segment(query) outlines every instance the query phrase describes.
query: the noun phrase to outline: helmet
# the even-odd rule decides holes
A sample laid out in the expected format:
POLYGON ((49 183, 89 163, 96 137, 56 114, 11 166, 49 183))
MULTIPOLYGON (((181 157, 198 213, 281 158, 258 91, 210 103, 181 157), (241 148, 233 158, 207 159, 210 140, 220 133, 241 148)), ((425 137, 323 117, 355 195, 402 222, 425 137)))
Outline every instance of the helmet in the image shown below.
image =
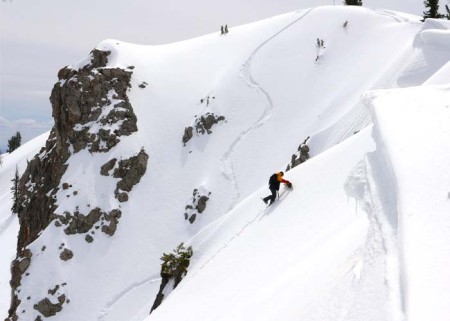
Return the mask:
POLYGON ((279 174, 282 176, 284 176, 284 172, 280 171, 279 174))

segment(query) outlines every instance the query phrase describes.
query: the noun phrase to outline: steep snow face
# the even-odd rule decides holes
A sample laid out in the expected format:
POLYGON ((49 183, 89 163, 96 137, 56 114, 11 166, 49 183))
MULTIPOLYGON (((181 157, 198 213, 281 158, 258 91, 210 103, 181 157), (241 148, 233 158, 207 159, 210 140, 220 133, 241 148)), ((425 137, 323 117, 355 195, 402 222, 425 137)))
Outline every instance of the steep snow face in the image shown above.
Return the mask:
MULTIPOLYGON (((372 113, 359 97, 369 90, 422 84, 428 76, 447 73, 439 69, 448 61, 443 58, 449 49, 437 40, 445 25, 425 24, 425 30, 417 17, 355 7, 324 7, 299 11, 232 29, 225 35, 214 34, 164 46, 140 46, 107 39, 96 48, 101 51, 110 51, 106 68, 132 69, 131 87, 126 93, 137 117, 137 130, 107 152, 90 154, 86 149, 72 153, 56 196, 57 215, 99 207, 103 212, 120 208, 121 216, 113 236, 95 231, 95 226, 87 233, 93 239, 89 244, 84 234, 67 235, 64 227, 52 222, 28 248, 34 254, 17 294, 21 302, 17 310, 19 320, 33 320, 42 315, 36 308, 38 303, 62 307, 52 320, 141 320, 146 319, 160 285, 160 256, 174 249, 181 241, 193 246, 194 254, 187 276, 148 319, 153 320, 401 320, 408 313, 417 314, 405 306, 405 285, 410 277, 405 273, 396 235, 402 225, 398 224, 396 165, 387 161, 385 140, 372 133, 372 113), (268 178, 276 170, 284 170, 298 146, 309 135, 312 159, 285 175, 294 183, 294 192, 282 192, 281 201, 267 211, 259 198, 269 192, 265 188, 268 178), (145 174, 128 194, 129 201, 119 203, 113 194, 118 180, 104 173, 110 173, 120 161, 136 156, 142 147, 149 156, 145 174)), ((385 133, 378 123, 373 133, 385 133)), ((2 169, 2 180, 12 174, 2 169)), ((12 236, 17 224, 7 229, 12 236)), ((10 193, 2 186, 2 196, 10 193)), ((74 68, 86 66, 86 60, 74 68)))
POLYGON ((190 243, 200 254, 195 256, 186 278, 164 303, 146 320, 247 320, 251 319, 266 320, 282 319, 333 320, 337 317, 355 313, 355 320, 387 320, 389 315, 385 309, 379 309, 380 304, 386 306, 388 293, 383 283, 385 254, 382 248, 380 232, 358 204, 371 201, 364 194, 367 182, 363 154, 373 150, 374 146, 369 129, 361 133, 298 167, 288 173, 287 178, 295 183, 293 192, 282 189, 279 202, 266 209, 260 198, 268 192, 266 188, 259 189, 226 215, 203 230, 190 243), (358 193, 365 199, 355 200, 358 193), (379 311, 372 315, 371 311, 379 311))
POLYGON ((450 310, 448 304, 450 292, 450 279, 447 272, 450 262, 450 171, 448 167, 450 156, 450 123, 449 84, 437 87, 418 87, 397 91, 388 91, 374 94, 372 101, 376 125, 377 148, 394 175, 396 188, 399 236, 402 262, 401 266, 406 315, 408 320, 447 320, 450 310), (399 119, 403 121, 399 127, 399 119))

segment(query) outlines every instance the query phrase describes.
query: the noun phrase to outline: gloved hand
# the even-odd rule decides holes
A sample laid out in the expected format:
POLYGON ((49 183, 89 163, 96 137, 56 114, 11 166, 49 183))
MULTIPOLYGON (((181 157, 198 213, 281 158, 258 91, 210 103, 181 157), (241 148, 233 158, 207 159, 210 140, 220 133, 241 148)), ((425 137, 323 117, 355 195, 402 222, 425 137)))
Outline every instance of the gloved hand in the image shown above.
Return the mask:
POLYGON ((287 182, 287 187, 290 189, 294 188, 293 187, 292 183, 290 181, 288 184, 287 182))

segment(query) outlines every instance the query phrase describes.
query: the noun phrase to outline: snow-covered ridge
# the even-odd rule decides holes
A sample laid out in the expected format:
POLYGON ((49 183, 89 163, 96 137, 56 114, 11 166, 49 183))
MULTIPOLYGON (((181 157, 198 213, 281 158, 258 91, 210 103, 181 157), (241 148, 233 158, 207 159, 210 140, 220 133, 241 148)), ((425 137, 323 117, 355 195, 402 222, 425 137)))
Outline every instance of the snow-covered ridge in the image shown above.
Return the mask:
MULTIPOLYGON (((443 302, 450 297, 450 289, 440 276, 448 262, 449 241, 445 223, 448 210, 446 154, 448 147, 448 87, 421 86, 432 76, 441 83, 450 78, 447 69, 449 46, 441 40, 449 30, 446 22, 432 21, 421 24, 414 17, 389 11, 350 7, 325 7, 295 12, 232 29, 225 35, 214 34, 164 46, 142 46, 106 39, 96 49, 109 55, 104 70, 118 68, 132 74, 125 92, 136 118, 137 132, 120 137, 120 143, 103 146, 97 154, 84 148, 72 149, 56 200, 56 219, 26 248, 33 254, 21 281, 17 314, 18 320, 44 319, 45 305, 55 308, 51 320, 299 320, 425 320, 444 320, 450 312, 443 302), (163 303, 148 317, 160 285, 160 256, 174 249, 182 242, 193 247, 193 254, 186 277, 175 290, 165 289, 163 303), (65 233, 63 212, 86 213, 96 208, 109 212, 119 209, 121 214, 113 234, 96 233, 96 225, 80 234, 65 233), (267 179, 275 170, 284 170, 301 142, 309 136, 310 159, 286 173, 286 178, 294 183, 294 191, 281 191, 280 200, 267 210, 260 198, 267 195, 267 179), (146 171, 122 203, 118 198, 126 174, 121 174, 143 149, 148 156, 146 171), (198 125, 200 118, 204 130, 193 130, 185 141, 186 129, 198 125), (430 198, 430 203, 411 202, 420 199, 420 193, 430 198), (223 120, 214 122, 208 115, 223 116, 223 120), (430 264, 432 255, 440 256, 435 265, 430 264), (420 187, 412 188, 415 178, 420 179, 420 187), (418 154, 416 147, 423 148, 427 155, 418 154), (419 239, 419 227, 427 228, 419 239), (419 146, 407 140, 412 135, 419 146), (431 107, 426 103, 436 95, 431 107), (429 184, 428 176, 439 184, 429 184), (412 251, 420 246, 419 255, 412 251), (428 130, 416 131, 418 126, 428 130)), ((9 183, 17 156, 31 158, 36 152, 32 144, 44 144, 42 140, 26 145, 6 157, 0 173, 2 204, 2 244, 14 247, 18 227, 10 215, 9 183)), ((101 118, 110 114, 112 106, 97 104, 90 110, 101 118)), ((2 263, 1 290, 9 296, 7 265, 2 263)), ((74 131, 98 132, 90 120, 74 126, 74 131)), ((105 97, 115 105, 125 101, 111 95, 105 97)), ((6 311, 10 302, 1 295, 1 308, 6 311)), ((87 60, 64 72, 87 67, 87 60)), ((4 252, 5 262, 11 260, 12 251, 4 252)))

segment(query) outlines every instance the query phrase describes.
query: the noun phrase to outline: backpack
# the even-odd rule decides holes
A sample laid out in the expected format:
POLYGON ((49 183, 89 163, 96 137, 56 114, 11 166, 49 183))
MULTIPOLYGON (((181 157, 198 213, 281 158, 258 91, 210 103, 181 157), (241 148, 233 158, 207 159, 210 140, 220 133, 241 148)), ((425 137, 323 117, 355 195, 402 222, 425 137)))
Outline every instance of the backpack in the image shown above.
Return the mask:
POLYGON ((277 176, 276 172, 275 174, 271 175, 269 179, 269 186, 276 186, 278 183, 277 176))

